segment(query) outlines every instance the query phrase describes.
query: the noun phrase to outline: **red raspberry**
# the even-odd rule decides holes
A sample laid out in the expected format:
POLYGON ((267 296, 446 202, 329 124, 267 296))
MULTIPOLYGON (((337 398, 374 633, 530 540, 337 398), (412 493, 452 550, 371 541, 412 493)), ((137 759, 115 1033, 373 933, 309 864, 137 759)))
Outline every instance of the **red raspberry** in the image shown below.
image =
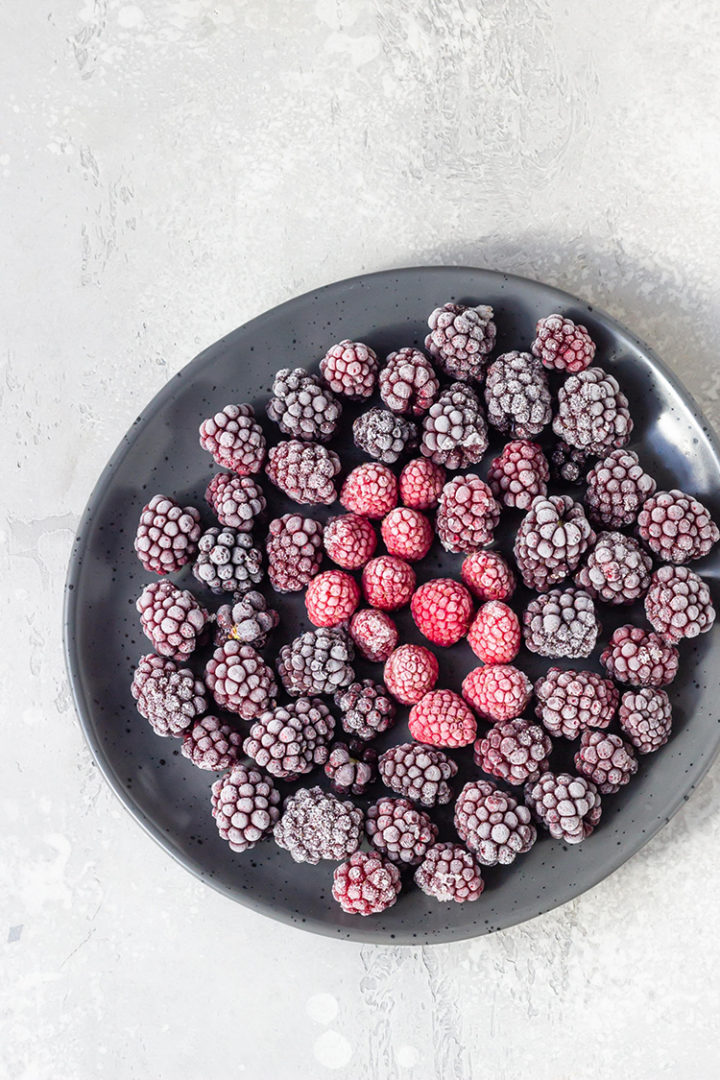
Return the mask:
POLYGON ((398 638, 398 630, 392 618, 384 612, 373 609, 365 608, 355 613, 350 622, 349 631, 357 649, 362 656, 369 661, 376 662, 384 662, 396 647, 398 638))
POLYGON ((436 530, 443 547, 450 552, 462 552, 468 554, 492 543, 494 531, 499 521, 501 509, 500 503, 496 501, 489 486, 474 473, 454 477, 444 485, 436 518, 436 530))
POLYGON ((376 532, 368 518, 358 514, 350 513, 330 519, 324 530, 323 541, 328 557, 338 565, 347 570, 359 569, 373 556, 377 542, 376 532))
POLYGON ((474 653, 486 664, 506 664, 511 662, 518 653, 521 642, 521 632, 519 620, 516 615, 508 605, 500 601, 492 601, 483 605, 479 610, 468 632, 468 642, 474 653))
POLYGON ((335 627, 348 620, 356 608, 360 597, 360 589, 355 579, 345 572, 337 570, 330 570, 320 574, 309 583, 306 593, 306 607, 309 620, 317 627, 335 627))
POLYGON ((433 579, 424 584, 415 592, 411 602, 412 617, 421 633, 432 642, 441 646, 452 646, 467 633, 473 613, 472 599, 467 589, 460 583, 449 578, 433 579))
POLYGON ((477 732, 476 718, 469 707, 458 694, 446 689, 440 689, 429 692, 411 709, 408 724, 411 736, 418 741, 432 745, 452 748, 469 745, 475 740, 477 732))
POLYGON ((426 458, 420 458, 410 461, 401 471, 399 482, 400 500, 408 507, 420 510, 430 509, 437 506, 444 485, 446 481, 446 472, 443 466, 435 463, 426 458))
POLYGON ((382 518, 398 504, 397 479, 388 466, 375 462, 362 464, 351 471, 344 481, 340 495, 340 502, 347 510, 374 519, 382 518))
POLYGON ((500 721, 518 718, 529 701, 532 691, 532 684, 526 674, 511 664, 497 664, 472 670, 466 677, 462 685, 462 695, 483 718, 500 721))
POLYGON ((478 551, 467 556, 462 563, 461 578, 473 594, 481 601, 506 600, 512 596, 516 586, 516 578, 505 559, 496 551, 478 551))
POLYGON ((394 556, 381 556, 368 562, 363 571, 362 578, 363 589, 367 600, 370 605, 385 611, 394 611, 404 606, 411 600, 416 581, 415 573, 408 563, 394 556))
POLYGON ((366 916, 382 912, 395 904, 401 889, 401 877, 399 869, 391 863, 382 859, 379 854, 357 851, 350 858, 335 869, 333 877, 332 895, 345 913, 366 916))
POLYGON ((416 561, 425 557, 432 543, 433 530, 428 518, 417 510, 397 506, 384 519, 381 526, 382 538, 389 553, 411 561, 416 561))
POLYGON ((596 347, 584 325, 575 323, 570 319, 558 314, 551 314, 539 320, 536 327, 536 337, 532 346, 532 354, 540 358, 546 368, 576 373, 585 370, 594 359, 596 347))
POLYGON ((383 676, 385 684, 390 693, 402 704, 413 705, 420 701, 436 684, 439 671, 438 661, 432 652, 423 646, 408 644, 404 644, 393 652, 386 663, 383 676))

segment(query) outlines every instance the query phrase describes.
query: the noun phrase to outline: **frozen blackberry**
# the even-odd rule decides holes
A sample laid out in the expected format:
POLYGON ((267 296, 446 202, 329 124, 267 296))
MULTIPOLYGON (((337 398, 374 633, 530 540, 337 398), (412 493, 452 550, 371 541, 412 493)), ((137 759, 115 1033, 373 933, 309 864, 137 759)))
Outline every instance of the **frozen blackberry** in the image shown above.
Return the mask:
POLYGON ((323 770, 330 780, 330 787, 338 794, 363 794, 375 777, 378 756, 377 751, 358 740, 352 740, 349 744, 338 742, 331 749, 323 770))
POLYGON ((393 464, 406 452, 417 446, 417 430, 414 424, 391 412, 374 407, 360 416, 353 422, 353 436, 356 446, 373 458, 386 464, 393 464))
POLYGON ((283 433, 296 440, 326 442, 335 434, 341 413, 341 406, 331 391, 315 376, 300 368, 293 369, 285 368, 277 372, 272 389, 273 396, 267 407, 268 417, 277 423, 283 433))
POLYGON ((619 693, 612 682, 591 671, 577 670, 563 670, 553 667, 535 683, 536 714, 551 735, 573 740, 586 728, 606 728, 615 716, 619 700, 619 693))
POLYGON ((515 786, 538 777, 548 766, 552 742, 541 726, 522 719, 513 719, 497 723, 487 731, 484 737, 476 741, 474 748, 474 762, 485 772, 515 786))
POLYGON ((656 751, 668 741, 672 727, 672 709, 668 695, 664 690, 652 688, 642 688, 626 691, 622 696, 619 712, 619 719, 621 727, 639 753, 646 754, 656 751))
POLYGON ((530 602, 523 615, 525 645, 530 651, 546 657, 577 659, 589 656, 594 648, 600 628, 593 601, 587 592, 574 588, 554 589, 530 602))
POLYGON ((329 755, 328 745, 334 735, 335 721, 326 705, 319 699, 298 698, 295 702, 264 711, 256 718, 243 745, 243 751, 260 766, 276 778, 291 781, 325 763, 329 755))
POLYGON ((197 558, 193 566, 193 575, 215 593, 231 593, 238 597, 249 591, 263 579, 262 552, 253 546, 253 542, 248 533, 225 527, 221 529, 212 528, 203 533, 199 541, 197 558))
POLYGON ((212 479, 206 491, 205 498, 214 511, 221 525, 234 528, 241 532, 250 532, 266 510, 266 499, 260 486, 252 477, 232 475, 228 473, 217 473, 212 479))
POLYGON ((279 817, 280 794, 275 788, 271 778, 243 764, 238 764, 212 784, 212 811, 220 836, 227 841, 232 850, 240 853, 251 848, 272 830, 279 817))
POLYGON ((632 625, 624 625, 615 630, 606 648, 599 659, 611 676, 619 682, 638 687, 661 687, 671 684, 678 672, 679 652, 673 645, 666 643, 660 635, 632 625))
POLYGON ((206 626, 209 616, 207 612, 189 591, 179 589, 166 579, 147 585, 136 602, 136 609, 140 613, 142 629, 153 645, 156 652, 163 656, 181 660, 185 658, 195 650, 206 626))
POLYGON ((185 668, 179 669, 173 660, 150 653, 141 658, 133 677, 131 691, 140 715, 150 723, 155 733, 161 736, 180 736, 207 711, 208 705, 206 689, 202 681, 196 678, 190 669, 185 668))
POLYGON ((266 441, 261 428, 256 420, 253 408, 248 404, 226 405, 221 411, 204 421, 200 426, 200 446, 211 454, 218 465, 229 469, 241 476, 257 473, 262 466, 266 451, 266 441))
POLYGON ((265 470, 270 480, 292 500, 305 505, 329 504, 338 499, 334 481, 340 470, 340 459, 336 453, 317 443, 306 443, 296 440, 282 441, 270 449, 265 470))
POLYGON ((380 394, 384 404, 396 414, 419 416, 426 412, 433 403, 439 392, 439 381, 432 365, 421 351, 413 348, 403 348, 388 355, 385 367, 381 370, 379 378, 380 394))
POLYGON ((592 596, 614 605, 630 604, 644 595, 649 585, 652 569, 652 560, 642 549, 636 540, 618 532, 604 532, 598 535, 595 546, 573 580, 592 596))
POLYGON ((630 416, 627 399, 620 389, 616 379, 602 368, 594 367, 568 377, 558 391, 558 409, 553 422, 553 432, 572 447, 600 456, 615 448, 620 448, 628 442, 634 425, 630 416))
POLYGON ((675 644, 684 638, 692 638, 710 630, 715 620, 715 612, 708 587, 698 575, 684 566, 671 566, 665 565, 654 571, 644 602, 646 615, 653 629, 670 644, 675 644))
POLYGON ((428 319, 430 333, 425 340, 425 347, 450 377, 462 380, 481 378, 489 353, 494 346, 497 332, 493 317, 493 308, 485 305, 467 306, 449 302, 433 310, 428 319))
POLYGON ((228 724, 213 716, 207 716, 197 722, 185 733, 181 749, 182 754, 198 767, 205 770, 220 771, 231 767, 238 759, 241 750, 242 736, 228 724))
POLYGON ((452 469, 465 468, 480 461, 488 446, 487 427, 477 396, 469 387, 457 381, 442 392, 423 419, 420 449, 422 454, 436 464, 452 469))
POLYGON ((302 634, 280 650, 277 666, 282 683, 289 695, 294 696, 314 694, 331 694, 353 682, 354 672, 352 665, 354 654, 352 642, 347 632, 340 628, 319 628, 302 634))
POLYGON ((488 474, 488 483, 496 499, 505 506, 527 510, 536 496, 545 496, 547 492, 547 483, 549 479, 549 466, 541 447, 536 443, 525 440, 516 440, 506 444, 501 454, 492 461, 488 474))
POLYGON ((535 816, 548 830, 553 838, 569 844, 579 843, 591 835, 600 819, 602 810, 600 796, 595 785, 587 779, 566 773, 545 772, 538 780, 529 782, 525 789, 525 801, 535 816))
POLYGON ((617 735, 599 731, 586 730, 582 733, 580 747, 573 758, 577 772, 594 783, 601 794, 612 794, 628 783, 639 767, 633 748, 617 735))
POLYGON ((537 840, 537 831, 532 822, 529 809, 512 796, 486 780, 476 780, 465 784, 455 804, 454 824, 459 836, 474 854, 479 863, 485 866, 510 865, 516 857, 529 851, 537 840))
POLYGON ((539 320, 536 327, 536 336, 532 346, 533 355, 540 359, 546 368, 575 373, 584 371, 592 362, 595 355, 596 347, 586 327, 581 324, 576 324, 570 319, 559 314, 552 314, 539 320))
POLYGON ((461 845, 450 843, 441 843, 433 846, 427 853, 414 875, 414 881, 425 894, 443 902, 467 902, 477 900, 484 890, 484 884, 479 867, 473 855, 461 845))
POLYGON ((647 499, 639 512, 637 526, 639 535, 661 561, 677 564, 681 564, 701 558, 708 554, 720 537, 720 533, 707 508, 694 497, 676 489, 659 492, 647 499))
POLYGON ((287 514, 270 522, 266 546, 268 561, 268 576, 275 591, 283 593, 300 591, 319 571, 323 555, 323 527, 320 522, 295 514, 287 514))
POLYGON ((346 339, 332 346, 320 362, 320 373, 332 392, 353 399, 363 399, 371 396, 374 390, 379 367, 378 359, 374 350, 363 343, 346 339))
POLYGON ((561 440, 555 443, 550 454, 550 470, 552 480, 558 483, 565 483, 577 486, 582 485, 590 463, 595 455, 571 446, 561 440))
POLYGON ((341 723, 344 731, 349 735, 365 740, 372 739, 390 728, 394 722, 396 715, 396 706, 387 693, 384 686, 368 679, 351 684, 335 693, 334 701, 341 714, 341 723))
POLYGON ((444 485, 436 518, 436 531, 443 546, 447 551, 471 553, 492 543, 495 529, 499 521, 501 509, 489 486, 474 473, 468 473, 453 478, 444 485))
POLYGON ((518 439, 531 439, 538 435, 552 420, 551 397, 547 377, 540 360, 528 353, 513 351, 502 355, 489 366, 485 386, 485 396, 488 422, 500 431, 518 439))
POLYGON ((231 639, 216 648, 206 667, 205 680, 215 700, 220 707, 237 714, 244 719, 253 719, 274 705, 277 694, 277 686, 273 673, 256 650, 231 639))
POLYGON ((253 590, 232 605, 223 605, 216 614, 215 644, 219 645, 231 638, 243 644, 253 645, 258 650, 265 646, 269 633, 278 625, 279 616, 277 611, 267 608, 267 602, 261 593, 253 590))
POLYGON ((534 499, 517 532, 514 548, 515 559, 526 586, 544 593, 553 585, 561 581, 577 568, 584 553, 595 541, 595 534, 580 504, 575 502, 568 496, 539 496, 534 499))
POLYGON ((438 827, 424 811, 416 809, 408 799, 383 797, 369 807, 365 823, 367 835, 375 848, 392 862, 407 865, 416 865, 421 862, 429 848, 435 843, 438 833, 438 827))
POLYGON ((636 521, 641 506, 656 490, 656 481, 643 470, 636 453, 625 449, 616 449, 596 465, 588 472, 585 502, 590 520, 605 527, 613 529, 630 526, 636 521))
POLYGON ((332 893, 333 897, 347 914, 356 914, 364 917, 384 911, 394 905, 401 891, 401 875, 397 867, 381 858, 378 854, 357 851, 334 871, 332 893))
POLYGON ((134 544, 135 550, 145 570, 162 575, 177 571, 194 557, 201 531, 199 511, 191 506, 181 507, 173 499, 157 493, 142 510, 134 544))
POLYGON ((457 773, 457 764, 441 750, 415 743, 404 743, 392 747, 380 756, 378 764, 379 773, 384 785, 398 794, 428 807, 448 803, 453 795, 448 783, 457 773))
POLYGON ((300 789, 287 799, 282 815, 274 828, 273 833, 276 843, 289 852, 295 862, 315 864, 324 859, 338 861, 354 853, 361 843, 363 822, 363 812, 350 801, 341 802, 334 795, 323 792, 318 786, 308 789, 300 789))

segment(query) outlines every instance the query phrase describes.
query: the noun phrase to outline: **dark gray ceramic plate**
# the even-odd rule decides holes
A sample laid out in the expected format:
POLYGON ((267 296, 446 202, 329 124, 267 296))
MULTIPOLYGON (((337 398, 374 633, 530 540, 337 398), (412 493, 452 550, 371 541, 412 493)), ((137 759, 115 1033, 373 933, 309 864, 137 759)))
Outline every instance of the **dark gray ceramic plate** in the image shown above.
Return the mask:
MULTIPOLYGON (((133 602, 147 580, 133 552, 132 541, 141 505, 158 490, 199 506, 210 524, 203 496, 212 465, 197 443, 200 420, 228 402, 251 400, 262 417, 274 371, 283 366, 314 366, 329 344, 344 338, 365 340, 383 356, 392 349, 423 342, 428 311, 449 299, 493 305, 499 330, 497 352, 529 346, 537 318, 557 310, 587 324, 598 345, 598 362, 616 374, 631 400, 636 425, 633 445, 662 486, 676 485, 701 496, 718 517, 719 456, 716 438, 682 386, 644 344, 610 318, 572 296, 533 281, 472 268, 432 267, 387 271, 335 283, 295 299, 251 321, 202 353, 164 387, 132 426, 103 473, 89 501, 72 554, 66 591, 65 636, 68 668, 80 721, 98 764, 117 795, 146 831, 189 870, 230 898, 282 921, 335 937, 411 944, 457 940, 495 931, 538 915, 580 894, 614 871, 669 820, 709 767, 719 742, 720 656, 714 633, 682 646, 682 673, 672 691, 676 728, 668 746, 641 762, 639 774, 621 794, 606 798, 602 824, 587 842, 570 848, 544 837, 508 871, 488 871, 486 892, 478 902, 462 905, 438 903, 412 888, 384 915, 364 919, 345 916, 330 896, 332 865, 298 866, 270 841, 243 855, 234 855, 218 836, 209 809, 210 774, 199 771, 178 754, 178 742, 159 739, 135 711, 129 688, 133 665, 149 646, 139 629, 133 602)), ((272 644, 273 650, 306 627, 301 597, 279 599, 283 622, 272 644)), ((443 683, 454 688, 474 662, 469 648, 463 644, 442 652, 443 683)), ((435 547, 419 570, 420 579, 458 571, 460 559, 435 547)), ((696 567, 715 590, 720 558, 716 552, 696 567)), ((605 637, 629 616, 604 608, 605 637)), ((508 551, 517 518, 507 515, 498 546, 508 551)), ((523 652, 520 662, 536 675, 550 665, 523 652)), ((273 514, 292 508, 267 484, 273 514)), ((403 741, 406 713, 386 741, 403 741)), ((553 764, 569 764, 571 748, 556 750, 553 764)), ((399 619, 404 635, 413 640, 412 623, 404 612, 399 619)), ((440 838, 453 836, 447 811, 440 838)), ((347 440, 342 448, 352 464, 358 459, 347 440)), ((188 571, 177 580, 199 590, 188 571)), ((360 672, 379 676, 381 668, 368 665, 360 672)), ((461 778, 474 772, 466 763, 461 778)))

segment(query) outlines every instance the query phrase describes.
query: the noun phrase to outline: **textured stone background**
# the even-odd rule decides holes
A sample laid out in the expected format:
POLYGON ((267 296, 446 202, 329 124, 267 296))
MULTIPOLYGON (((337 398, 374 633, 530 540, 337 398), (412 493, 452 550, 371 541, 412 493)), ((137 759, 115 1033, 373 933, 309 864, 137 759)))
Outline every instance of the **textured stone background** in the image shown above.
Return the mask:
POLYGON ((1 1075, 14 1080, 203 1079, 213 1075, 312 1080, 335 1074, 354 1080, 495 1080, 630 1077, 710 1078, 718 1075, 720 769, 716 767, 685 808, 642 853, 592 893, 527 925, 476 943, 427 949, 369 948, 312 938, 255 916, 205 890, 146 838, 109 792, 93 766, 73 714, 60 653, 60 603, 70 540, 89 491, 110 452, 148 398, 199 349, 256 313, 310 287, 365 270, 427 262, 464 262, 516 271, 574 290, 625 321, 675 367, 714 420, 719 422, 720 228, 718 213, 720 10, 713 0, 208 0, 0 0, 1 187, 5 273, 0 298, 2 428, 3 740, 0 762, 1 1075))

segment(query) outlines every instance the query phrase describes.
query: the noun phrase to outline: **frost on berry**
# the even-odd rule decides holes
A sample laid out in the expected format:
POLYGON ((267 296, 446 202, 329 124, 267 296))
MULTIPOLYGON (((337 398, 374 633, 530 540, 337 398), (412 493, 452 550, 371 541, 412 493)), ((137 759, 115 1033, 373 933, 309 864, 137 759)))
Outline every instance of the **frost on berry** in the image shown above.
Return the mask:
POLYGON ((151 725, 156 734, 163 736, 180 736, 208 709, 207 692, 203 682, 196 678, 189 668, 178 669, 177 664, 171 659, 150 653, 140 659, 132 680, 131 693, 137 704, 138 711, 151 725))
POLYGON ((552 418, 551 398, 547 376, 540 360, 527 353, 514 351, 502 355, 489 366, 485 386, 485 397, 489 423, 502 432, 510 434, 512 438, 527 439, 535 437, 545 428, 552 418))
POLYGON ((575 582, 592 596, 614 605, 629 604, 643 596, 650 584, 652 560, 642 549, 637 541, 618 532, 602 532, 597 538, 596 544, 575 576, 575 582))
POLYGON ((468 632, 468 642, 474 653, 486 664, 506 664, 511 662, 519 651, 522 636, 518 617, 508 605, 500 601, 489 601, 480 608, 468 632))
POLYGON ((349 633, 359 653, 367 660, 373 662, 385 662, 396 647, 398 639, 398 630, 391 616, 384 612, 374 609, 364 608, 353 615, 349 625, 349 633))
POLYGON ((416 704, 427 693, 435 687, 439 671, 438 661, 432 652, 423 646, 411 644, 403 644, 392 652, 385 666, 383 677, 388 690, 401 703, 407 705, 416 704))
POLYGON ((583 507, 568 496, 539 496, 534 499, 517 532, 514 548, 515 559, 526 586, 544 593, 553 585, 561 581, 577 568, 583 555, 595 541, 595 534, 585 515, 583 507))
POLYGON ((592 362, 595 355, 596 347, 586 327, 581 324, 576 324, 570 319, 559 314, 551 314, 539 320, 536 327, 536 337, 532 345, 532 353, 541 360, 546 368, 575 373, 585 370, 592 362))
POLYGON ((409 603, 414 591, 416 580, 415 572, 407 562, 394 556, 381 556, 371 560, 365 565, 362 575, 362 586, 367 602, 372 606, 384 611, 395 611, 409 603))
POLYGON ((333 897, 347 914, 357 914, 364 917, 382 912, 395 904, 401 890, 401 874, 396 866, 382 859, 378 854, 357 851, 334 871, 332 893, 333 897))
POLYGON ((147 585, 136 602, 136 608, 140 614, 143 631, 152 643, 156 652, 163 656, 178 659, 184 659, 195 650, 209 618, 208 613, 188 590, 180 590, 166 579, 147 585))
POLYGON ((617 380, 607 372, 597 366, 566 378, 558 393, 558 409, 553 422, 553 432, 572 447, 600 456, 615 448, 620 448, 628 442, 634 426, 629 411, 627 398, 620 390, 617 380))
POLYGON ((552 743, 548 735, 540 726, 523 719, 518 718, 496 722, 474 746, 474 762, 486 773, 500 778, 510 784, 519 785, 538 777, 548 766, 552 743))
POLYGON ((497 332, 492 307, 486 305, 468 306, 450 302, 432 311, 428 318, 429 334, 425 340, 425 347, 449 377, 463 380, 481 378, 489 353, 494 346, 497 332))
POLYGON ((290 853, 294 861, 315 864, 324 859, 337 861, 351 855, 359 846, 362 835, 363 815, 362 810, 350 801, 341 802, 334 795, 324 792, 318 786, 308 789, 301 788, 287 799, 282 815, 274 828, 273 833, 276 843, 290 853))
POLYGON ((512 596, 516 586, 516 579, 506 560, 497 552, 481 550, 470 554, 463 561, 461 568, 461 579, 470 590, 480 601, 507 600, 512 596))
POLYGON ((494 664, 476 668, 469 672, 462 684, 462 695, 478 713, 481 717, 492 720, 504 720, 516 718, 521 714, 529 700, 532 692, 532 684, 525 673, 511 664, 494 664))
POLYGON ((391 464, 397 461, 403 454, 417 446, 418 436, 415 424, 391 412, 377 408, 373 408, 356 419, 353 424, 353 436, 356 446, 370 456, 386 464, 391 464))
POLYGON ((677 489, 655 493, 644 503, 638 516, 637 526, 638 534, 659 559, 670 563, 681 564, 701 558, 708 554, 720 537, 720 533, 708 510, 699 500, 677 489))
POLYGON ((340 501, 345 509, 372 519, 382 518, 397 504, 398 498, 397 480, 393 472, 385 465, 377 463, 364 463, 351 471, 344 481, 340 495, 340 501))
POLYGON ((218 705, 246 719, 253 719, 267 709, 274 706, 277 693, 277 687, 273 673, 256 650, 248 645, 242 645, 237 641, 231 639, 216 648, 206 667, 205 680, 218 705))
POLYGON ((656 481, 643 470, 636 453, 625 449, 616 449, 594 466, 587 475, 587 485, 585 501, 589 516, 592 521, 606 528, 619 528, 631 525, 635 522, 641 506, 656 490, 656 481))
POLYGON ((281 648, 277 661, 277 669, 286 692, 292 696, 323 694, 331 694, 354 681, 353 661, 354 649, 349 635, 343 627, 321 628, 303 633, 281 648))
POLYGON ((335 721, 327 706, 319 699, 302 697, 287 705, 281 705, 263 712, 255 719, 243 744, 243 751, 266 771, 277 778, 291 781, 311 771, 318 765, 324 764, 328 757, 328 744, 334 735, 335 721))
POLYGON ((457 773, 457 764, 439 749, 421 745, 417 743, 405 743, 392 747, 380 756, 378 763, 379 774, 386 787, 399 794, 428 807, 445 804, 452 799, 452 791, 448 783, 457 773))
POLYGON ((383 685, 376 683, 370 678, 351 684, 337 692, 333 698, 340 713, 343 730, 348 734, 363 740, 371 740, 389 729, 395 721, 396 707, 383 685))
POLYGON ((249 476, 238 476, 222 472, 217 474, 211 479, 205 494, 206 500, 214 511, 221 524, 245 532, 250 532, 266 510, 266 500, 262 490, 256 480, 249 476))
POLYGON ((666 743, 670 737, 672 726, 672 709, 668 695, 664 690, 652 688, 641 688, 627 691, 622 695, 619 713, 620 726, 627 735, 634 747, 642 754, 654 752, 666 743))
POLYGON ((346 339, 331 347, 320 362, 320 373, 331 390, 335 393, 353 399, 363 399, 371 396, 374 390, 379 366, 378 358, 374 350, 365 344, 346 339))
POLYGON ((449 646, 454 644, 466 634, 472 618, 473 608, 472 599, 467 589, 461 583, 449 578, 431 579, 420 586, 414 594, 411 601, 411 614, 419 631, 430 641, 441 646, 449 646))
POLYGON ((360 588, 352 576, 342 570, 330 570, 316 576, 308 585, 305 598, 308 617, 311 623, 316 626, 332 627, 348 621, 356 608, 360 597, 360 588))
POLYGON ((437 506, 444 485, 446 481, 446 472, 442 465, 436 464, 426 458, 418 458, 410 461, 401 471, 399 481, 399 493, 401 501, 405 506, 418 510, 424 510, 431 509, 437 506))
POLYGON ((420 863, 428 849, 434 844, 438 834, 438 827, 425 811, 416 809, 407 798, 382 798, 368 808, 366 819, 366 831, 372 845, 391 862, 408 865, 416 865, 420 863))
POLYGON ((595 672, 580 670, 563 670, 553 667, 535 683, 536 713, 551 735, 574 740, 586 727, 606 728, 615 717, 620 695, 611 680, 603 678, 595 672))
POLYGON ((276 790, 271 778, 243 764, 236 764, 230 771, 217 780, 212 786, 212 811, 220 836, 227 841, 233 851, 241 853, 251 848, 270 832, 279 817, 280 793, 276 790))
POLYGON ((620 627, 613 633, 606 648, 600 656, 600 661, 612 677, 619 682, 638 687, 662 687, 671 683, 677 674, 679 661, 679 652, 673 645, 666 642, 656 633, 629 624, 620 627))
POLYGON ((301 504, 312 505, 333 503, 337 498, 335 479, 341 470, 340 460, 337 454, 318 443, 303 443, 297 439, 278 443, 270 449, 265 470, 270 480, 292 500, 301 504))
POLYGON ((587 657, 593 652, 600 628, 592 598, 583 590, 571 588, 567 589, 554 589, 530 602, 523 615, 523 626, 525 645, 530 651, 546 657, 577 659, 587 657))
POLYGON ((546 495, 549 476, 549 465, 541 447, 536 443, 525 440, 515 440, 506 444, 501 454, 492 461, 488 474, 488 483, 496 499, 504 505, 521 509, 528 509, 536 495, 546 495))
POLYGON ((429 519, 419 511, 403 507, 396 507, 384 518, 381 527, 381 534, 388 553, 412 562, 420 560, 426 556, 433 541, 433 530, 429 519))
POLYGON ((200 514, 194 506, 181 507, 173 499, 157 493, 142 510, 134 544, 135 550, 145 570, 162 575, 174 572, 193 559, 197 548, 197 543, 201 533, 200 514))
POLYGON ((413 348, 403 348, 388 355, 385 367, 381 370, 379 378, 380 394, 384 404, 392 411, 399 414, 422 415, 432 405, 439 391, 439 381, 432 365, 422 352, 413 348))
POLYGON ((584 777, 563 773, 546 772, 535 781, 530 781, 525 788, 525 801, 535 816, 548 830, 553 838, 569 844, 579 843, 591 835, 600 819, 602 810, 600 796, 595 785, 584 777))
POLYGON ((424 417, 422 426, 421 453, 435 464, 452 469, 466 468, 480 461, 488 446, 487 425, 477 395, 467 386, 461 383, 454 383, 443 391, 424 417))
POLYGON ((315 376, 300 368, 294 369, 285 368, 278 371, 273 384, 273 395, 267 407, 267 413, 270 419, 277 423, 281 431, 292 438, 310 442, 327 442, 334 434, 341 415, 341 406, 331 391, 315 376))
POLYGON ((618 736, 606 732, 586 730, 582 733, 580 747, 574 758, 575 767, 579 773, 594 783, 602 795, 616 793, 622 786, 626 785, 637 771, 638 764, 633 748, 618 736))
POLYGON ((484 891, 484 883, 476 860, 473 854, 460 845, 452 843, 441 843, 433 846, 427 853, 414 875, 414 881, 424 893, 441 902, 454 902, 460 903, 476 901, 484 891))
POLYGON ((499 521, 501 508, 488 485, 472 472, 454 478, 447 482, 443 489, 436 518, 436 529, 443 547, 449 552, 471 553, 493 542, 494 531, 499 521))
POLYGON ((322 559, 323 526, 320 522, 294 514, 287 514, 270 522, 266 545, 268 561, 268 575, 272 586, 278 592, 300 591, 318 573, 322 559))
POLYGON ((204 421, 200 426, 200 443, 203 449, 211 453, 217 464, 243 476, 258 472, 262 466, 266 451, 266 441, 261 428, 255 419, 254 409, 248 404, 232 404, 226 406, 219 412, 204 421))
POLYGON ((510 865, 518 856, 530 850, 537 839, 537 831, 532 822, 529 809, 508 793, 500 790, 493 784, 484 780, 467 782, 456 801, 454 821, 458 834, 475 856, 479 863, 485 866, 510 865))
POLYGON ((418 741, 429 745, 452 748, 468 745, 475 740, 476 732, 476 719, 472 711, 459 695, 449 690, 442 689, 430 691, 411 709, 408 725, 411 736, 418 741))
POLYGON ((684 566, 674 566, 664 565, 654 572, 644 601, 646 615, 653 629, 669 644, 675 644, 684 638, 692 638, 711 629, 715 620, 715 611, 708 586, 698 575, 684 566))
POLYGON ((344 569, 352 570, 361 568, 373 556, 377 543, 377 537, 372 524, 367 517, 354 513, 347 513, 329 520, 324 528, 323 542, 329 558, 344 569))

